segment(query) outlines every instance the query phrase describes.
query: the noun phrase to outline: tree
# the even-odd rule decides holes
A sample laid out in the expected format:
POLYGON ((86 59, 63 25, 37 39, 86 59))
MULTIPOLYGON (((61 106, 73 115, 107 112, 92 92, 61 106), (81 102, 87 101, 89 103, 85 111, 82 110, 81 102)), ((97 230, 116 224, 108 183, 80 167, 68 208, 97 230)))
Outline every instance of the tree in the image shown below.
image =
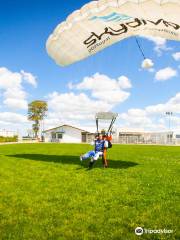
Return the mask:
POLYGON ((41 121, 45 118, 46 114, 47 110, 48 112, 48 107, 47 102, 39 100, 36 100, 28 104, 28 120, 33 121, 34 121, 34 124, 32 126, 33 131, 35 134, 36 139, 38 137, 38 133, 40 128, 40 121, 41 121))

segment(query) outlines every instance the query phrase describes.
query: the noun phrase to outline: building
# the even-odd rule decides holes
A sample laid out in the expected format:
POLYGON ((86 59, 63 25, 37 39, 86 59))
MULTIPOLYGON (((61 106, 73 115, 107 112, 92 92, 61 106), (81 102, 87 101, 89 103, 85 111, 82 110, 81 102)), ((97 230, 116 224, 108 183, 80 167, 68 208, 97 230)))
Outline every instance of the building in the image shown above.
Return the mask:
POLYGON ((52 142, 69 143, 87 143, 91 142, 94 138, 94 134, 90 132, 73 126, 64 124, 65 125, 63 125, 50 129, 44 131, 44 138, 45 142, 52 142))
MULTIPOLYGON (((146 144, 173 145, 177 144, 178 146, 180 143, 180 134, 171 132, 150 132, 138 131, 138 129, 133 130, 123 129, 116 129, 113 133, 113 138, 112 142, 114 143, 121 144, 146 144)), ((94 135, 91 131, 82 129, 69 125, 64 124, 60 126, 44 131, 44 138, 45 142, 50 142, 71 143, 89 143, 94 139, 94 135)))
POLYGON ((141 131, 143 132, 137 131, 130 131, 126 130, 124 131, 120 129, 119 129, 115 131, 113 139, 115 140, 112 140, 116 143, 125 144, 175 144, 175 135, 172 133, 174 132, 147 132, 141 131))
POLYGON ((178 132, 174 132, 173 137, 174 142, 175 140, 176 145, 180 145, 180 129, 178 132))

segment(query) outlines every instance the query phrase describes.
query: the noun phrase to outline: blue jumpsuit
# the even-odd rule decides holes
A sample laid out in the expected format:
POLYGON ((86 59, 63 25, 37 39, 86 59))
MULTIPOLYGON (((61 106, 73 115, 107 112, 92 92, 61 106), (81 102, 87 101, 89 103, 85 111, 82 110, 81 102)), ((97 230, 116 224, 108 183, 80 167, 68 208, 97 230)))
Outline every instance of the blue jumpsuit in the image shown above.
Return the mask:
POLYGON ((93 144, 95 147, 94 151, 90 151, 88 152, 82 156, 82 159, 85 160, 88 158, 92 158, 93 161, 97 161, 99 157, 103 155, 104 148, 107 147, 108 147, 108 145, 107 141, 101 140, 95 140, 93 144))

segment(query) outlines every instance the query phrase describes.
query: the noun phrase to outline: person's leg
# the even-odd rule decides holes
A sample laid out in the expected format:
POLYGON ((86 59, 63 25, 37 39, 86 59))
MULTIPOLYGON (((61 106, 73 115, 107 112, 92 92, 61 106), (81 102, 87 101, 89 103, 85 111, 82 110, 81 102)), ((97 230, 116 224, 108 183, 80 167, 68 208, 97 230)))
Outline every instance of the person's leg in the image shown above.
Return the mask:
POLYGON ((106 169, 108 167, 107 156, 107 149, 104 149, 103 156, 102 157, 103 161, 103 165, 106 169))
POLYGON ((101 152, 96 152, 94 156, 92 157, 90 162, 89 163, 89 168, 93 168, 92 167, 96 161, 97 161, 99 157, 103 155, 103 153, 101 152))
POLYGON ((103 152, 102 159, 102 163, 104 167, 105 164, 104 154, 103 152))
POLYGON ((90 151, 86 153, 85 154, 80 156, 80 160, 82 161, 92 157, 96 154, 95 153, 94 151, 90 151))

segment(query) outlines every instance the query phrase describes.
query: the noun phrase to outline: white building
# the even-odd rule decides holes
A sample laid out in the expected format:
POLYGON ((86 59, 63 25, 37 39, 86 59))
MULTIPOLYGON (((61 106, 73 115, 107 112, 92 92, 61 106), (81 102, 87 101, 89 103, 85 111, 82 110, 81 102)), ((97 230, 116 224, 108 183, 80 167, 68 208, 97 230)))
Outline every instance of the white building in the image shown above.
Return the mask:
POLYGON ((92 133, 76 127, 68 125, 62 125, 55 128, 49 129, 44 131, 44 138, 45 142, 51 142, 70 143, 78 143, 87 142, 91 142, 94 137, 94 134, 92 133))

